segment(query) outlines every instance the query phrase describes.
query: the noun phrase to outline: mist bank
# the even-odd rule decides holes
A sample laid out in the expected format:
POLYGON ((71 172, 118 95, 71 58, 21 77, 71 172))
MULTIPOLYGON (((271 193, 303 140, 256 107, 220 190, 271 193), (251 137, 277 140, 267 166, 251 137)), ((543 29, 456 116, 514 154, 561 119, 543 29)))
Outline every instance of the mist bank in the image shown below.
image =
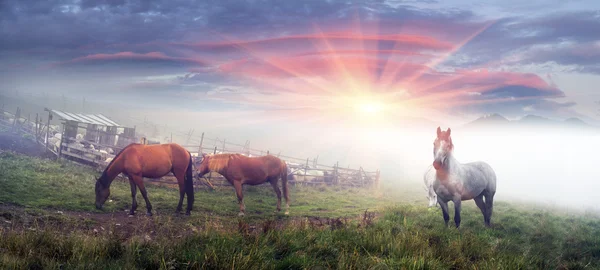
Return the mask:
MULTIPOLYGON (((136 125, 139 132, 147 132, 153 125, 159 127, 157 132, 161 138, 169 137, 172 131, 174 142, 186 144, 186 131, 195 130, 193 138, 198 139, 202 131, 210 138, 225 138, 228 142, 241 143, 250 140, 250 147, 288 156, 312 159, 318 157, 319 164, 356 168, 361 167, 368 171, 381 170, 382 181, 399 188, 421 186, 423 174, 433 160, 433 143, 436 133, 437 124, 429 123, 418 125, 399 119, 397 123, 385 126, 370 126, 349 122, 345 125, 340 125, 336 122, 326 123, 315 123, 314 119, 289 119, 266 111, 207 111, 201 112, 182 109, 178 110, 159 108, 135 108, 89 100, 63 104, 63 100, 58 98, 26 97, 8 99, 4 94, 5 109, 25 105, 25 111, 38 112, 44 116, 43 107, 60 108, 64 105, 68 111, 91 113, 102 113, 125 125, 131 126, 136 125), (144 117, 150 124, 143 125, 144 117)), ((498 177, 497 200, 524 200, 569 207, 574 209, 593 208, 600 202, 596 193, 600 188, 596 174, 597 152, 600 148, 599 129, 589 126, 545 124, 492 125, 482 126, 450 126, 455 147, 454 154, 459 162, 464 163, 481 160, 489 163, 495 170, 498 177)), ((441 129, 449 128, 442 124, 441 129)))
MULTIPOLYGON (((600 188, 600 183, 596 175, 597 167, 597 153, 600 146, 599 133, 588 129, 555 127, 532 127, 522 126, 508 129, 500 127, 490 127, 478 129, 452 128, 452 138, 455 146, 454 156, 461 164, 476 161, 485 161, 493 167, 498 177, 497 188, 497 200, 515 200, 530 201, 581 210, 589 208, 599 210, 597 192, 600 188)), ((405 130, 401 132, 387 134, 389 143, 384 144, 387 149, 381 152, 382 172, 386 181, 400 185, 422 185, 423 173, 433 161, 433 142, 435 138, 435 129, 429 132, 405 130)))

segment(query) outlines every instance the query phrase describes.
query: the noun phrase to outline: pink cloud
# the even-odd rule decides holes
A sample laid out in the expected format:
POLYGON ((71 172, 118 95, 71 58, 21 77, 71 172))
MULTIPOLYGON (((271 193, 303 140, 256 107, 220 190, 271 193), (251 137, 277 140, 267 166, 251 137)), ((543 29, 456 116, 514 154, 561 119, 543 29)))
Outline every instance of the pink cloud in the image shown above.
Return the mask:
POLYGON ((397 34, 391 35, 379 35, 359 34, 351 32, 333 32, 320 34, 294 35, 252 40, 235 40, 231 38, 224 37, 227 41, 220 42, 176 43, 170 43, 168 45, 194 49, 200 52, 213 52, 217 51, 221 52, 229 50, 240 51, 245 51, 264 52, 276 50, 293 50, 295 49, 304 50, 308 48, 322 48, 325 46, 334 46, 339 48, 357 45, 376 48, 377 45, 383 42, 390 44, 398 48, 402 48, 413 51, 428 50, 441 51, 453 49, 453 44, 448 42, 436 39, 432 37, 416 35, 397 34))
POLYGON ((207 61, 195 58, 185 57, 176 57, 168 56, 163 53, 159 52, 140 53, 128 52, 118 52, 120 53, 108 54, 93 54, 85 56, 75 58, 68 61, 58 63, 57 65, 66 65, 78 63, 86 63, 105 62, 125 60, 138 61, 161 61, 203 66, 208 64, 207 61))

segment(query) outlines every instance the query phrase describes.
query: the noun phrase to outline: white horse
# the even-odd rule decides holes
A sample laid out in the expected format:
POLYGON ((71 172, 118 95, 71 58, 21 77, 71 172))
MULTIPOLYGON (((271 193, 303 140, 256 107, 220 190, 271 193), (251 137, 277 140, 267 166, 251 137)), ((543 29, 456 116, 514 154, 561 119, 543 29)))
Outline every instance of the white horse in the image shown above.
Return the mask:
POLYGON ((428 208, 435 207, 438 205, 437 199, 437 195, 433 187, 433 184, 436 178, 435 170, 432 165, 429 165, 423 177, 424 182, 425 186, 424 188, 427 194, 427 198, 429 202, 428 204, 428 208))
POLYGON ((434 142, 433 154, 434 158, 433 165, 436 171, 436 177, 433 186, 438 197, 438 202, 442 210, 444 220, 447 226, 449 220, 448 207, 448 202, 453 201, 455 210, 454 220, 457 228, 460 226, 460 221, 461 201, 473 199, 482 212, 486 226, 490 228, 493 209, 493 198, 496 192, 496 174, 489 164, 481 161, 462 164, 457 161, 452 154, 454 146, 451 137, 451 130, 443 131, 438 126, 437 131, 437 137, 434 142))

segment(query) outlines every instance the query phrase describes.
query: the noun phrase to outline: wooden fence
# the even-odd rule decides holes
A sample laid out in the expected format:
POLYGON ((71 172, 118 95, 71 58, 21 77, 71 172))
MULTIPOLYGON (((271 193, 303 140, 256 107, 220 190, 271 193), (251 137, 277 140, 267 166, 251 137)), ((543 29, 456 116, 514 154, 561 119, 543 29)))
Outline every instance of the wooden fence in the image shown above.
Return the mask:
MULTIPOLYGON (((338 162, 330 166, 319 164, 318 158, 300 158, 283 155, 279 153, 271 153, 267 150, 254 149, 250 147, 250 141, 240 144, 217 138, 206 138, 203 132, 198 145, 181 145, 191 152, 195 159, 205 153, 237 153, 249 156, 262 156, 268 154, 276 156, 284 160, 288 165, 288 182, 294 185, 329 185, 359 187, 368 187, 379 186, 380 170, 372 172, 366 171, 361 167, 354 169, 339 166, 338 162)), ((59 158, 66 158, 81 163, 97 167, 99 170, 103 170, 114 156, 120 151, 121 147, 105 145, 94 142, 87 141, 83 144, 73 138, 64 138, 64 125, 62 129, 51 125, 49 120, 37 115, 35 119, 31 119, 31 115, 25 118, 18 107, 15 114, 10 113, 3 110, 0 116, 0 126, 8 131, 26 134, 59 158)), ((213 185, 218 186, 230 185, 223 177, 216 173, 210 173, 204 177, 213 185)), ((175 183, 174 177, 170 174, 162 179, 150 179, 156 183, 171 184, 175 183)), ((202 180, 196 180, 197 187, 203 186, 202 180)), ((187 142, 195 142, 188 138, 187 142)))
MULTIPOLYGON (((249 156, 261 156, 269 154, 279 157, 288 164, 288 179, 291 184, 300 185, 331 185, 360 187, 379 186, 380 171, 365 171, 361 166, 357 169, 352 169, 348 167, 341 167, 338 162, 331 166, 319 164, 318 157, 305 159, 283 155, 280 153, 272 153, 268 150, 254 149, 250 147, 250 141, 247 141, 243 144, 232 143, 224 139, 214 138, 216 139, 206 138, 202 132, 199 145, 182 145, 195 156, 200 156, 204 153, 237 153, 249 156)), ((211 173, 206 176, 213 185, 229 185, 223 177, 215 173, 211 173)))

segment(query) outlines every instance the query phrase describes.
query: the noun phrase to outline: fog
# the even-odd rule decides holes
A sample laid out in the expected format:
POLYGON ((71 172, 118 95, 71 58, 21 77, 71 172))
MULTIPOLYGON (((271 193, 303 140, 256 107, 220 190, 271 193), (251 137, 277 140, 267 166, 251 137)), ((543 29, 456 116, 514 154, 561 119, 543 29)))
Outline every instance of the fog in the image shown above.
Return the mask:
MULTIPOLYGON (((468 130, 459 128, 452 128, 452 137, 454 145, 454 157, 461 163, 484 161, 490 164, 497 174, 497 200, 534 202, 576 210, 598 210, 600 184, 597 175, 599 142, 597 133, 577 129, 530 127, 509 129, 468 130)), ((428 132, 418 131, 406 132, 393 138, 387 138, 389 150, 382 154, 387 160, 382 171, 387 181, 400 184, 412 183, 422 185, 422 177, 425 170, 433 161, 433 141, 435 137, 435 128, 428 132), (390 174, 397 174, 403 177, 394 177, 390 174)))
MULTIPOLYGON (((251 140, 251 148, 268 150, 288 156, 313 159, 318 156, 319 164, 332 165, 339 161, 341 167, 362 168, 368 171, 381 170, 381 181, 398 189, 421 186, 424 172, 433 160, 432 153, 436 126, 418 129, 409 127, 367 127, 359 125, 313 125, 310 120, 292 119, 277 120, 265 118, 265 114, 253 113, 252 118, 267 121, 259 124, 247 124, 249 112, 201 112, 146 108, 121 110, 114 106, 104 108, 88 99, 85 113, 102 113, 126 125, 137 125, 139 131, 144 133, 144 128, 139 121, 145 117, 154 124, 161 126, 159 138, 167 137, 175 130, 174 141, 183 144, 187 140, 180 134, 194 128, 196 140, 203 131, 210 138, 225 138, 230 142, 243 144, 247 140, 251 140)), ((591 210, 600 211, 599 203, 600 179, 596 176, 600 146, 599 132, 591 129, 580 129, 560 126, 550 127, 532 126, 484 128, 466 128, 451 125, 455 159, 462 163, 484 161, 490 164, 498 176, 496 200, 536 202, 576 210, 591 210)), ((26 113, 35 113, 36 107, 42 116, 44 106, 57 107, 63 105, 62 100, 54 102, 49 99, 23 98, 19 100, 5 99, 5 108, 11 110, 18 106, 26 105, 26 113)), ((74 112, 82 112, 79 99, 66 106, 74 112)), ((444 130, 449 126, 441 126, 444 130)))

